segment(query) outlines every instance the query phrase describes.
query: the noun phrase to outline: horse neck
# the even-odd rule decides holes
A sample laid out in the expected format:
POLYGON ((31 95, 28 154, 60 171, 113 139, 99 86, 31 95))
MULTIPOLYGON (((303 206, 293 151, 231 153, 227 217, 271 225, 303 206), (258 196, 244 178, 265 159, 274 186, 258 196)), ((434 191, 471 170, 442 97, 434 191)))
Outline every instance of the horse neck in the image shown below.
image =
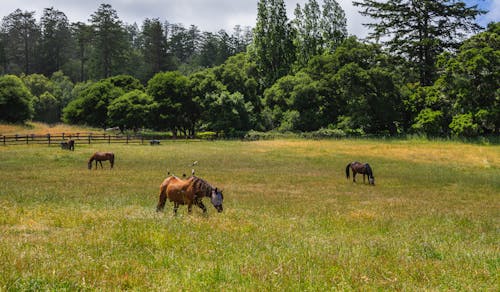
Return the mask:
POLYGON ((210 197, 211 195, 212 189, 213 191, 214 187, 204 180, 195 176, 191 176, 188 180, 192 180, 190 184, 194 187, 199 188, 205 197, 210 197))

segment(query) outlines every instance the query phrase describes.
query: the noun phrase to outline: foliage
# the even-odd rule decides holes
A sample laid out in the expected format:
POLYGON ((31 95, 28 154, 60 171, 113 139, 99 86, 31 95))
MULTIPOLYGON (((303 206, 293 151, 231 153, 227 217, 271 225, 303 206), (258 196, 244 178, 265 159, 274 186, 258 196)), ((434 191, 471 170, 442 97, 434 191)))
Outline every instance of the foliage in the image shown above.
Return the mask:
POLYGON ((453 134, 457 136, 469 137, 473 137, 477 135, 478 129, 479 128, 477 124, 473 122, 473 117, 471 113, 467 113, 469 114, 464 114, 456 115, 454 116, 452 121, 449 126, 453 134))
POLYGON ((91 15, 91 21, 94 32, 94 45, 93 58, 91 58, 92 65, 94 69, 95 78, 106 78, 119 73, 124 65, 124 54, 128 47, 128 44, 125 40, 126 34, 121 21, 118 16, 116 11, 108 4, 101 4, 96 12, 91 15))
POLYGON ((419 74, 419 81, 424 86, 432 85, 436 77, 435 61, 440 53, 446 50, 456 48, 467 32, 477 32, 480 27, 475 21, 475 17, 485 12, 474 6, 468 8, 463 1, 447 0, 438 1, 428 0, 419 1, 403 0, 384 1, 376 0, 353 1, 355 6, 361 7, 361 14, 372 18, 377 21, 365 25, 374 30, 370 34, 371 38, 377 41, 382 40, 391 51, 407 58, 416 64, 414 68, 419 74))
POLYGON ((439 136, 443 131, 443 113, 438 110, 433 110, 428 108, 424 108, 426 109, 421 110, 417 117, 416 117, 413 126, 412 124, 412 129, 418 133, 425 134, 431 136, 439 136))
POLYGON ((19 9, 16 10, 3 18, 1 29, 2 33, 1 35, 4 40, 5 52, 5 61, 4 65, 6 73, 21 74, 19 73, 29 74, 33 73, 35 68, 35 57, 36 45, 40 36, 40 29, 35 20, 34 17, 35 12, 22 11, 19 9))
POLYGON ((22 81, 21 79, 13 75, 0 76, 0 119, 4 121, 13 123, 24 122, 32 118, 34 111, 32 101, 32 96, 29 90, 22 81))
POLYGON ((285 5, 283 0, 258 0, 257 22, 254 31, 254 37, 250 52, 257 66, 257 70, 260 78, 259 82, 265 87, 271 86, 275 81, 284 76, 289 72, 295 56, 295 52, 292 40, 293 32, 287 18, 285 5))
POLYGON ((167 72, 156 74, 153 78, 149 80, 147 88, 147 94, 151 96, 158 105, 153 113, 155 117, 154 124, 157 129, 170 129, 176 137, 178 130, 185 131, 194 131, 194 126, 195 118, 198 114, 198 108, 193 105, 193 101, 190 94, 189 79, 179 72, 167 72))
POLYGON ((102 80, 87 87, 80 92, 76 99, 72 100, 64 110, 63 113, 63 121, 67 123, 78 124, 85 124, 91 126, 104 128, 109 125, 107 116, 109 104, 115 99, 124 94, 124 91, 120 88, 116 87, 108 80, 102 80))
POLYGON ((465 112, 471 113, 480 120, 479 128, 475 132, 476 134, 485 133, 483 134, 499 133, 500 127, 500 22, 490 24, 487 30, 468 39, 460 48, 456 56, 451 56, 448 54, 443 55, 438 63, 442 68, 443 73, 435 84, 443 88, 444 93, 449 97, 453 113, 459 115, 465 112))
POLYGON ((155 105, 152 98, 143 92, 136 89, 125 94, 111 101, 108 107, 108 117, 111 122, 112 120, 113 125, 118 125, 122 131, 126 129, 132 129, 135 131, 142 127, 151 127, 151 117, 150 113, 154 111, 155 105))
POLYGON ((235 131, 248 130, 250 129, 249 113, 251 110, 251 105, 245 103, 243 96, 237 92, 232 94, 226 91, 219 92, 215 92, 207 94, 201 104, 202 113, 201 120, 205 128, 219 133, 226 132, 230 134, 235 131))
POLYGON ((305 4, 303 10, 298 3, 294 13, 295 15, 292 25, 295 32, 293 41, 296 48, 296 60, 300 67, 304 67, 313 56, 320 55, 324 52, 328 52, 332 53, 343 41, 347 36, 346 20, 344 11, 335 0, 325 0, 321 10, 316 0, 310 0, 305 4))

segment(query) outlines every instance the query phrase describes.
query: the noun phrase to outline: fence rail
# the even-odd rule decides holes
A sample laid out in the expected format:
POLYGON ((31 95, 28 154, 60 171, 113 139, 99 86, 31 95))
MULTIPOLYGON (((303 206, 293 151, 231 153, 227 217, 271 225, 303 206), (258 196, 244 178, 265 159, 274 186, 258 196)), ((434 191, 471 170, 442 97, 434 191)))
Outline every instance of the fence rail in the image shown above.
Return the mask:
POLYGON ((37 144, 55 145, 59 146, 61 142, 66 142, 72 139, 78 144, 107 143, 109 144, 114 143, 127 143, 125 144, 138 143, 143 144, 145 139, 145 138, 139 135, 102 134, 100 133, 63 133, 59 134, 49 134, 41 135, 31 134, 21 135, 17 134, 13 135, 0 135, 0 144, 5 145, 37 144))

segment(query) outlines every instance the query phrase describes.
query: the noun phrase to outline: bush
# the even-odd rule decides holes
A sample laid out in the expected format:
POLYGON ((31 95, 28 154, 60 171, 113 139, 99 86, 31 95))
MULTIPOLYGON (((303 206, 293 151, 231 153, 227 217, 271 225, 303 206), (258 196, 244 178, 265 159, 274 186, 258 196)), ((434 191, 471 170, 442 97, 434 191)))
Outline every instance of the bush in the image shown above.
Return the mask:
POLYGON ((348 135, 342 130, 340 129, 328 129, 322 128, 318 130, 313 132, 301 133, 301 137, 307 138, 318 139, 324 139, 333 138, 337 139, 344 138, 348 135))
POLYGON ((452 121, 449 126, 451 130, 453 135, 464 137, 473 137, 478 135, 478 130, 479 126, 473 121, 473 117, 471 113, 467 113, 469 114, 464 114, 456 115, 454 116, 452 121))

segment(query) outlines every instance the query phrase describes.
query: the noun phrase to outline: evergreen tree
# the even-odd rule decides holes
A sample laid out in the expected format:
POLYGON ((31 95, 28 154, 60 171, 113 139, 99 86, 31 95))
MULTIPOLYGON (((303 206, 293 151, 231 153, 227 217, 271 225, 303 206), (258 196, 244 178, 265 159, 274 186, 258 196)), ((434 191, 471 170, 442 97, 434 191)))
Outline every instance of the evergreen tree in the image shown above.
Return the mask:
POLYGON ((3 18, 1 29, 2 33, 5 37, 5 41, 4 42, 6 55, 5 55, 7 66, 7 72, 17 74, 22 73, 29 74, 35 71, 35 65, 34 67, 36 46, 40 36, 40 29, 34 18, 35 11, 29 12, 27 11, 23 12, 19 9, 14 11, 14 12, 3 18))
POLYGON ((93 28, 87 24, 80 22, 78 22, 71 25, 72 38, 76 43, 77 48, 76 57, 80 62, 80 72, 78 80, 82 82, 88 79, 86 72, 88 71, 85 65, 89 57, 91 49, 91 45, 90 44, 93 37, 93 28))
POLYGON ((254 34, 252 52, 252 56, 255 60, 263 87, 270 87, 275 81, 289 72, 291 65, 294 61, 293 31, 287 17, 285 5, 283 0, 260 0, 258 4, 258 10, 256 27, 254 29, 254 34))
POLYGON ((167 44, 163 27, 162 23, 157 19, 147 19, 143 22, 142 31, 142 51, 143 57, 147 67, 148 78, 152 77, 155 74, 167 68, 167 44))
POLYGON ((125 64, 124 54, 128 47, 126 35, 122 23, 114 9, 108 4, 101 4, 97 11, 92 15, 90 20, 94 28, 94 34, 95 58, 91 58, 94 60, 94 64, 93 76, 99 78, 106 78, 123 71, 122 70, 125 64))
POLYGON ((475 17, 485 12, 478 9, 476 5, 468 8, 463 1, 453 0, 418 0, 392 0, 388 1, 376 0, 364 0, 360 1, 353 1, 354 5, 363 8, 360 12, 363 16, 368 16, 379 21, 365 25, 375 30, 370 34, 370 38, 384 42, 392 52, 403 56, 415 63, 421 84, 425 86, 432 84, 436 77, 435 61, 438 55, 445 50, 457 48, 463 38, 468 32, 475 31, 481 28, 475 21, 475 17))
POLYGON ((48 76, 57 71, 60 70, 61 66, 69 59, 69 47, 71 39, 71 34, 68 19, 64 13, 53 8, 45 8, 41 20, 42 37, 41 44, 41 55, 38 61, 40 65, 41 72, 48 76))

